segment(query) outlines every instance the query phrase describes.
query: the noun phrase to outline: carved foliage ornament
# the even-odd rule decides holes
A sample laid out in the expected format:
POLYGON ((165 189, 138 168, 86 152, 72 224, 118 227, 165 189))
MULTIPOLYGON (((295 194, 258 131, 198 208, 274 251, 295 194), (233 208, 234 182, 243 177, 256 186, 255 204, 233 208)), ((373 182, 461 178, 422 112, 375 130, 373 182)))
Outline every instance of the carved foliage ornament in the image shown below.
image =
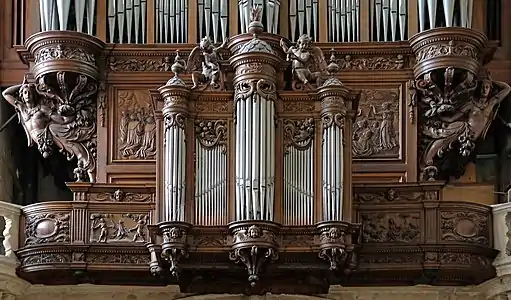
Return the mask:
POLYGON ((398 202, 416 202, 426 200, 438 200, 438 191, 429 191, 421 192, 423 191, 409 192, 403 192, 393 189, 389 189, 381 192, 361 193, 355 193, 354 201, 358 203, 375 203, 398 202))
POLYGON ((95 58, 93 54, 87 52, 81 48, 70 48, 64 45, 60 44, 56 44, 55 46, 43 48, 35 53, 35 62, 36 64, 51 60, 60 59, 64 59, 77 60, 94 65, 95 65, 95 58))
POLYGON ((36 84, 25 83, 8 88, 2 94, 8 102, 15 107, 21 123, 25 129, 30 146, 35 143, 45 159, 51 154, 54 148, 58 148, 69 160, 76 159, 77 163, 74 173, 77 181, 94 181, 96 164, 96 108, 95 97, 98 87, 97 82, 84 75, 64 72, 58 72, 41 76, 36 84))
POLYGON ((256 95, 266 100, 271 101, 276 101, 276 88, 275 84, 264 79, 254 80, 243 80, 237 83, 235 87, 235 101, 253 99, 254 101, 258 101, 253 97, 256 95))
POLYGON ((151 202, 153 195, 151 194, 147 194, 135 193, 125 192, 119 189, 112 193, 90 193, 90 201, 109 202, 107 201, 114 202, 151 202))
POLYGON ((422 148, 422 158, 423 180, 434 180, 440 177, 460 176, 463 172, 464 165, 469 159, 475 148, 475 144, 478 139, 485 137, 500 104, 509 93, 511 89, 506 83, 493 81, 488 73, 484 74, 481 81, 477 82, 474 74, 468 71, 450 67, 445 69, 430 72, 425 74, 423 78, 417 79, 410 84, 411 94, 411 105, 419 107, 421 140, 424 144, 422 148), (440 83, 441 78, 444 82, 440 83))
POLYGON ((383 57, 357 58, 353 58, 351 55, 347 55, 342 59, 338 62, 340 69, 345 70, 397 70, 405 68, 405 59, 403 55, 400 54, 395 57, 383 57))
POLYGON ((213 148, 218 146, 223 147, 223 152, 227 151, 226 150, 227 130, 226 121, 222 120, 195 120, 195 127, 196 135, 197 139, 202 146, 206 148, 213 148))
POLYGON ((107 60, 107 64, 110 71, 119 72, 145 72, 166 71, 170 71, 171 60, 168 56, 162 59, 144 58, 140 58, 118 57, 110 56, 107 60))
POLYGON ((304 120, 284 120, 284 146, 287 154, 289 147, 293 147, 299 150, 305 150, 309 148, 312 144, 315 132, 315 123, 313 118, 309 118, 304 120))
POLYGON ((27 217, 25 231, 25 246, 47 243, 66 243, 70 241, 70 223, 69 225, 70 215, 66 213, 46 213, 42 214, 28 215, 27 217))
POLYGON ((475 60, 479 60, 478 54, 479 52, 474 45, 458 41, 452 41, 452 40, 447 43, 439 43, 433 44, 420 50, 416 55, 417 63, 420 63, 425 60, 441 56, 451 55, 460 56, 465 56, 471 58, 475 60))

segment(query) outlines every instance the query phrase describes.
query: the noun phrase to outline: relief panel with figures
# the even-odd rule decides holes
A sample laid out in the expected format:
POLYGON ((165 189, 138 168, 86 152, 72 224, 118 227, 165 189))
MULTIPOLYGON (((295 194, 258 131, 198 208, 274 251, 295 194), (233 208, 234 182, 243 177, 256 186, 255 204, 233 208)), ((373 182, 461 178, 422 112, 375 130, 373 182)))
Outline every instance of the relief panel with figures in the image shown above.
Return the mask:
POLYGON ((156 124, 150 102, 150 93, 146 90, 117 90, 116 128, 117 132, 115 137, 116 145, 115 158, 121 160, 151 160, 155 159, 156 151, 156 124))
POLYGON ((360 101, 356 120, 353 125, 353 144, 352 149, 354 158, 399 158, 401 141, 400 140, 400 91, 397 89, 376 89, 372 90, 364 89, 365 98, 360 101))
POLYGON ((135 213, 121 214, 99 213, 94 213, 90 215, 90 242, 103 243, 122 242, 120 243, 132 242, 143 243, 147 241, 147 224, 150 217, 146 214, 139 214, 135 213))

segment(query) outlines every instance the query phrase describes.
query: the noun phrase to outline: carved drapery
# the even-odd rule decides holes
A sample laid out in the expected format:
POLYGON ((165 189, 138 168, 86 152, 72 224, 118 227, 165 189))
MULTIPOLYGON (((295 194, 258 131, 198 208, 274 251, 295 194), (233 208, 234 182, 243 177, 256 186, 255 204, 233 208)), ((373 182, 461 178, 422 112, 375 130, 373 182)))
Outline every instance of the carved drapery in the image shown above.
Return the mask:
POLYGON ((482 33, 464 28, 440 28, 419 33, 409 40, 416 57, 416 64, 414 68, 415 79, 410 82, 411 98, 410 105, 418 107, 419 115, 419 134, 421 142, 421 158, 420 165, 422 173, 421 180, 449 179, 451 177, 458 177, 463 174, 465 165, 472 159, 477 140, 484 139, 494 118, 500 103, 509 93, 511 89, 507 83, 492 81, 491 76, 481 67, 482 61, 482 49, 486 46, 487 38, 482 33))
POLYGON ((27 135, 29 146, 35 144, 45 158, 52 154, 55 148, 67 156, 68 160, 76 160, 77 165, 73 172, 77 181, 95 181, 96 163, 96 117, 97 107, 96 100, 98 89, 99 72, 97 65, 97 57, 104 47, 104 43, 97 39, 84 34, 67 32, 45 32, 33 35, 26 41, 25 46, 35 59, 35 63, 31 70, 36 82, 29 82, 25 79, 23 84, 8 88, 3 93, 5 99, 16 108, 18 115, 27 135))

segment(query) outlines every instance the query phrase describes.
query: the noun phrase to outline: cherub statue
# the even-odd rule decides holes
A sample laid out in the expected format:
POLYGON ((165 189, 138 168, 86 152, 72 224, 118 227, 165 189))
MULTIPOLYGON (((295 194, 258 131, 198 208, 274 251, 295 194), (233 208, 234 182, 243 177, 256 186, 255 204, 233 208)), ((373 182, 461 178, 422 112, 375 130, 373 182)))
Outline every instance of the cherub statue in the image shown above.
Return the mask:
POLYGON ((298 39, 296 46, 288 47, 281 38, 280 45, 287 56, 287 60, 292 62, 292 68, 294 76, 307 87, 312 88, 310 84, 312 82, 316 82, 317 86, 321 85, 322 76, 328 75, 327 68, 327 64, 322 51, 319 47, 312 46, 312 39, 307 34, 303 34, 298 39), (312 69, 318 70, 313 72, 312 69))
POLYGON ((206 87, 210 85, 216 89, 223 88, 224 82, 223 75, 220 66, 220 58, 218 52, 219 49, 225 49, 229 38, 225 38, 222 44, 218 47, 214 47, 213 43, 209 37, 205 37, 201 40, 200 44, 193 49, 190 54, 187 63, 187 73, 192 73, 193 89, 197 88, 201 84, 207 84, 206 87), (197 71, 195 70, 197 62, 200 58, 201 55, 203 57, 202 64, 202 71, 197 71))
POLYGON ((56 73, 58 90, 46 84, 44 75, 40 78, 37 84, 27 82, 26 77, 22 84, 10 87, 3 91, 3 96, 15 109, 27 136, 29 146, 36 144, 44 159, 52 154, 54 146, 67 155, 68 160, 76 158, 78 167, 74 172, 79 181, 83 179, 82 169, 87 172, 89 181, 94 181, 95 159, 91 147, 95 144, 96 124, 96 103, 92 97, 98 90, 97 84, 88 82, 88 78, 83 75, 78 75, 75 80, 76 84, 73 88, 67 86, 66 72, 56 73))

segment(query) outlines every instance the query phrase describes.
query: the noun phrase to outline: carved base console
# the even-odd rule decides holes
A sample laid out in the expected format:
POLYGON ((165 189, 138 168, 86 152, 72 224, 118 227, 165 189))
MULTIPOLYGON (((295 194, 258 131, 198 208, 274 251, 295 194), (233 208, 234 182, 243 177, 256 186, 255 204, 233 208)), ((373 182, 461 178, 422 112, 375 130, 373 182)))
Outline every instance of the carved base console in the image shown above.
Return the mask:
POLYGON ((345 222, 326 221, 316 225, 320 233, 319 236, 319 257, 329 263, 331 271, 342 271, 349 274, 356 269, 358 262, 358 251, 361 245, 362 228, 360 224, 352 224, 345 222))
POLYGON ((229 229, 233 236, 232 250, 229 255, 230 260, 245 266, 249 275, 248 280, 252 286, 255 286, 263 269, 266 264, 278 260, 278 246, 276 238, 281 225, 272 222, 262 221, 241 221, 230 224, 229 229))

